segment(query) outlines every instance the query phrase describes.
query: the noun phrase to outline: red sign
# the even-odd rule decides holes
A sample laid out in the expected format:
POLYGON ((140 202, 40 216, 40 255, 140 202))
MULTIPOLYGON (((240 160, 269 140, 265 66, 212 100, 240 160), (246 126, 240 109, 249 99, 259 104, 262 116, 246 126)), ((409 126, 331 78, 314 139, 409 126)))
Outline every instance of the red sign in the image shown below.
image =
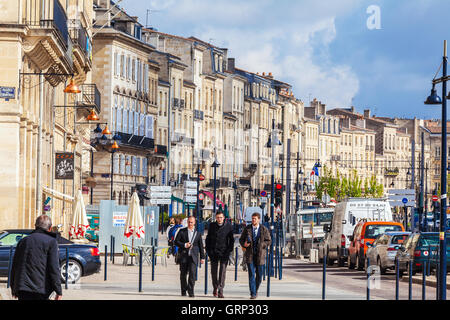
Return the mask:
POLYGON ((203 193, 199 193, 198 197, 200 201, 201 200, 204 200, 204 194, 203 193))
POLYGON ((433 201, 438 201, 439 199, 437 195, 434 195, 432 198, 433 201))
POLYGON ((260 196, 265 197, 267 196, 267 192, 264 190, 263 189, 260 193, 260 196))
POLYGON ((202 181, 204 181, 205 180, 205 176, 201 174, 199 176, 199 180, 202 181))

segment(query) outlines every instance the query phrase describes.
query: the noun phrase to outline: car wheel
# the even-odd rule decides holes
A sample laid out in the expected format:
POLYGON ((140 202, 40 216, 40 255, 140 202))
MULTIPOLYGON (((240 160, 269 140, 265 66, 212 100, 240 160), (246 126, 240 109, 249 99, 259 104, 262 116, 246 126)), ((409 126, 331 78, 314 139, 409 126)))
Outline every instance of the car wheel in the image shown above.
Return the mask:
POLYGON ((334 264, 334 260, 330 258, 329 251, 328 249, 327 251, 327 261, 326 261, 328 266, 332 266, 334 264))
POLYGON ((360 258, 359 255, 356 258, 356 269, 360 271, 364 270, 364 266, 363 263, 360 258))
MULTIPOLYGON (((68 278, 68 283, 73 283, 71 284, 77 283, 80 279, 82 275, 82 268, 80 264, 76 261, 71 259, 69 259, 68 278)), ((66 263, 64 260, 60 268, 61 272, 61 281, 65 283, 66 277, 66 263)))
POLYGON ((348 269, 353 269, 355 268, 355 264, 353 263, 352 263, 350 254, 349 254, 347 259, 348 269))
POLYGON ((382 267, 382 263, 380 257, 378 257, 377 260, 377 264, 379 268, 380 272, 380 274, 384 275, 385 273, 386 275, 386 268, 384 268, 382 267))
POLYGON ((343 267, 345 263, 345 262, 344 258, 341 257, 339 251, 340 253, 339 248, 337 248, 338 261, 338 265, 339 267, 343 267))

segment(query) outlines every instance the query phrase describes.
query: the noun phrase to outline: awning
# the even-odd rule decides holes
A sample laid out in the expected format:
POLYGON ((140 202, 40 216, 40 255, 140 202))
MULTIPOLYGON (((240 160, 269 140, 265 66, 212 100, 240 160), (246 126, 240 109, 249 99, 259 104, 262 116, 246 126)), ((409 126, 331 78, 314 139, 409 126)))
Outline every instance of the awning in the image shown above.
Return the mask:
POLYGON ((47 187, 42 187, 43 192, 49 195, 51 195, 55 197, 56 198, 68 201, 73 201, 74 199, 74 197, 62 193, 53 189, 51 189, 47 187))

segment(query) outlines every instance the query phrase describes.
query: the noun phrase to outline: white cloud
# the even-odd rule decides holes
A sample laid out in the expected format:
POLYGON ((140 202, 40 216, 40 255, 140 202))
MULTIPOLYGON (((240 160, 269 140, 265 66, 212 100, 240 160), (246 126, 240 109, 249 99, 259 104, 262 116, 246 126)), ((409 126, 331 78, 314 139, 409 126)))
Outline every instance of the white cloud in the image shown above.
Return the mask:
POLYGON ((155 25, 160 31, 173 33, 174 28, 190 33, 182 36, 193 35, 206 41, 210 41, 215 45, 229 48, 229 57, 236 57, 236 66, 254 72, 272 72, 277 79, 292 84, 295 95, 307 102, 309 94, 331 107, 349 105, 359 89, 359 80, 349 65, 336 65, 329 53, 329 47, 338 34, 335 23, 336 17, 347 14, 361 4, 356 0, 326 0, 322 1, 310 0, 297 1, 285 0, 274 1, 264 0, 219 0, 215 1, 207 0, 151 0, 151 8, 161 10, 154 21, 160 23, 155 25))

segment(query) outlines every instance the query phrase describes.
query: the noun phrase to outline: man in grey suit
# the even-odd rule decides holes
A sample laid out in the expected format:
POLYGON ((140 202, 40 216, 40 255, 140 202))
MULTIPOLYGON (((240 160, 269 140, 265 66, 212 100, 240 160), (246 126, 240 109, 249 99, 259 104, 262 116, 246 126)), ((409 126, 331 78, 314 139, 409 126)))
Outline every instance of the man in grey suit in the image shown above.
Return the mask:
POLYGON ((174 242, 174 243, 179 249, 180 274, 181 290, 181 295, 186 297, 186 291, 190 297, 194 297, 195 274, 196 272, 200 254, 200 263, 203 264, 205 257, 203 242, 201 234, 196 231, 195 227, 196 219, 194 216, 190 216, 187 221, 188 226, 179 230, 174 242), (185 280, 188 275, 188 281, 185 280))

